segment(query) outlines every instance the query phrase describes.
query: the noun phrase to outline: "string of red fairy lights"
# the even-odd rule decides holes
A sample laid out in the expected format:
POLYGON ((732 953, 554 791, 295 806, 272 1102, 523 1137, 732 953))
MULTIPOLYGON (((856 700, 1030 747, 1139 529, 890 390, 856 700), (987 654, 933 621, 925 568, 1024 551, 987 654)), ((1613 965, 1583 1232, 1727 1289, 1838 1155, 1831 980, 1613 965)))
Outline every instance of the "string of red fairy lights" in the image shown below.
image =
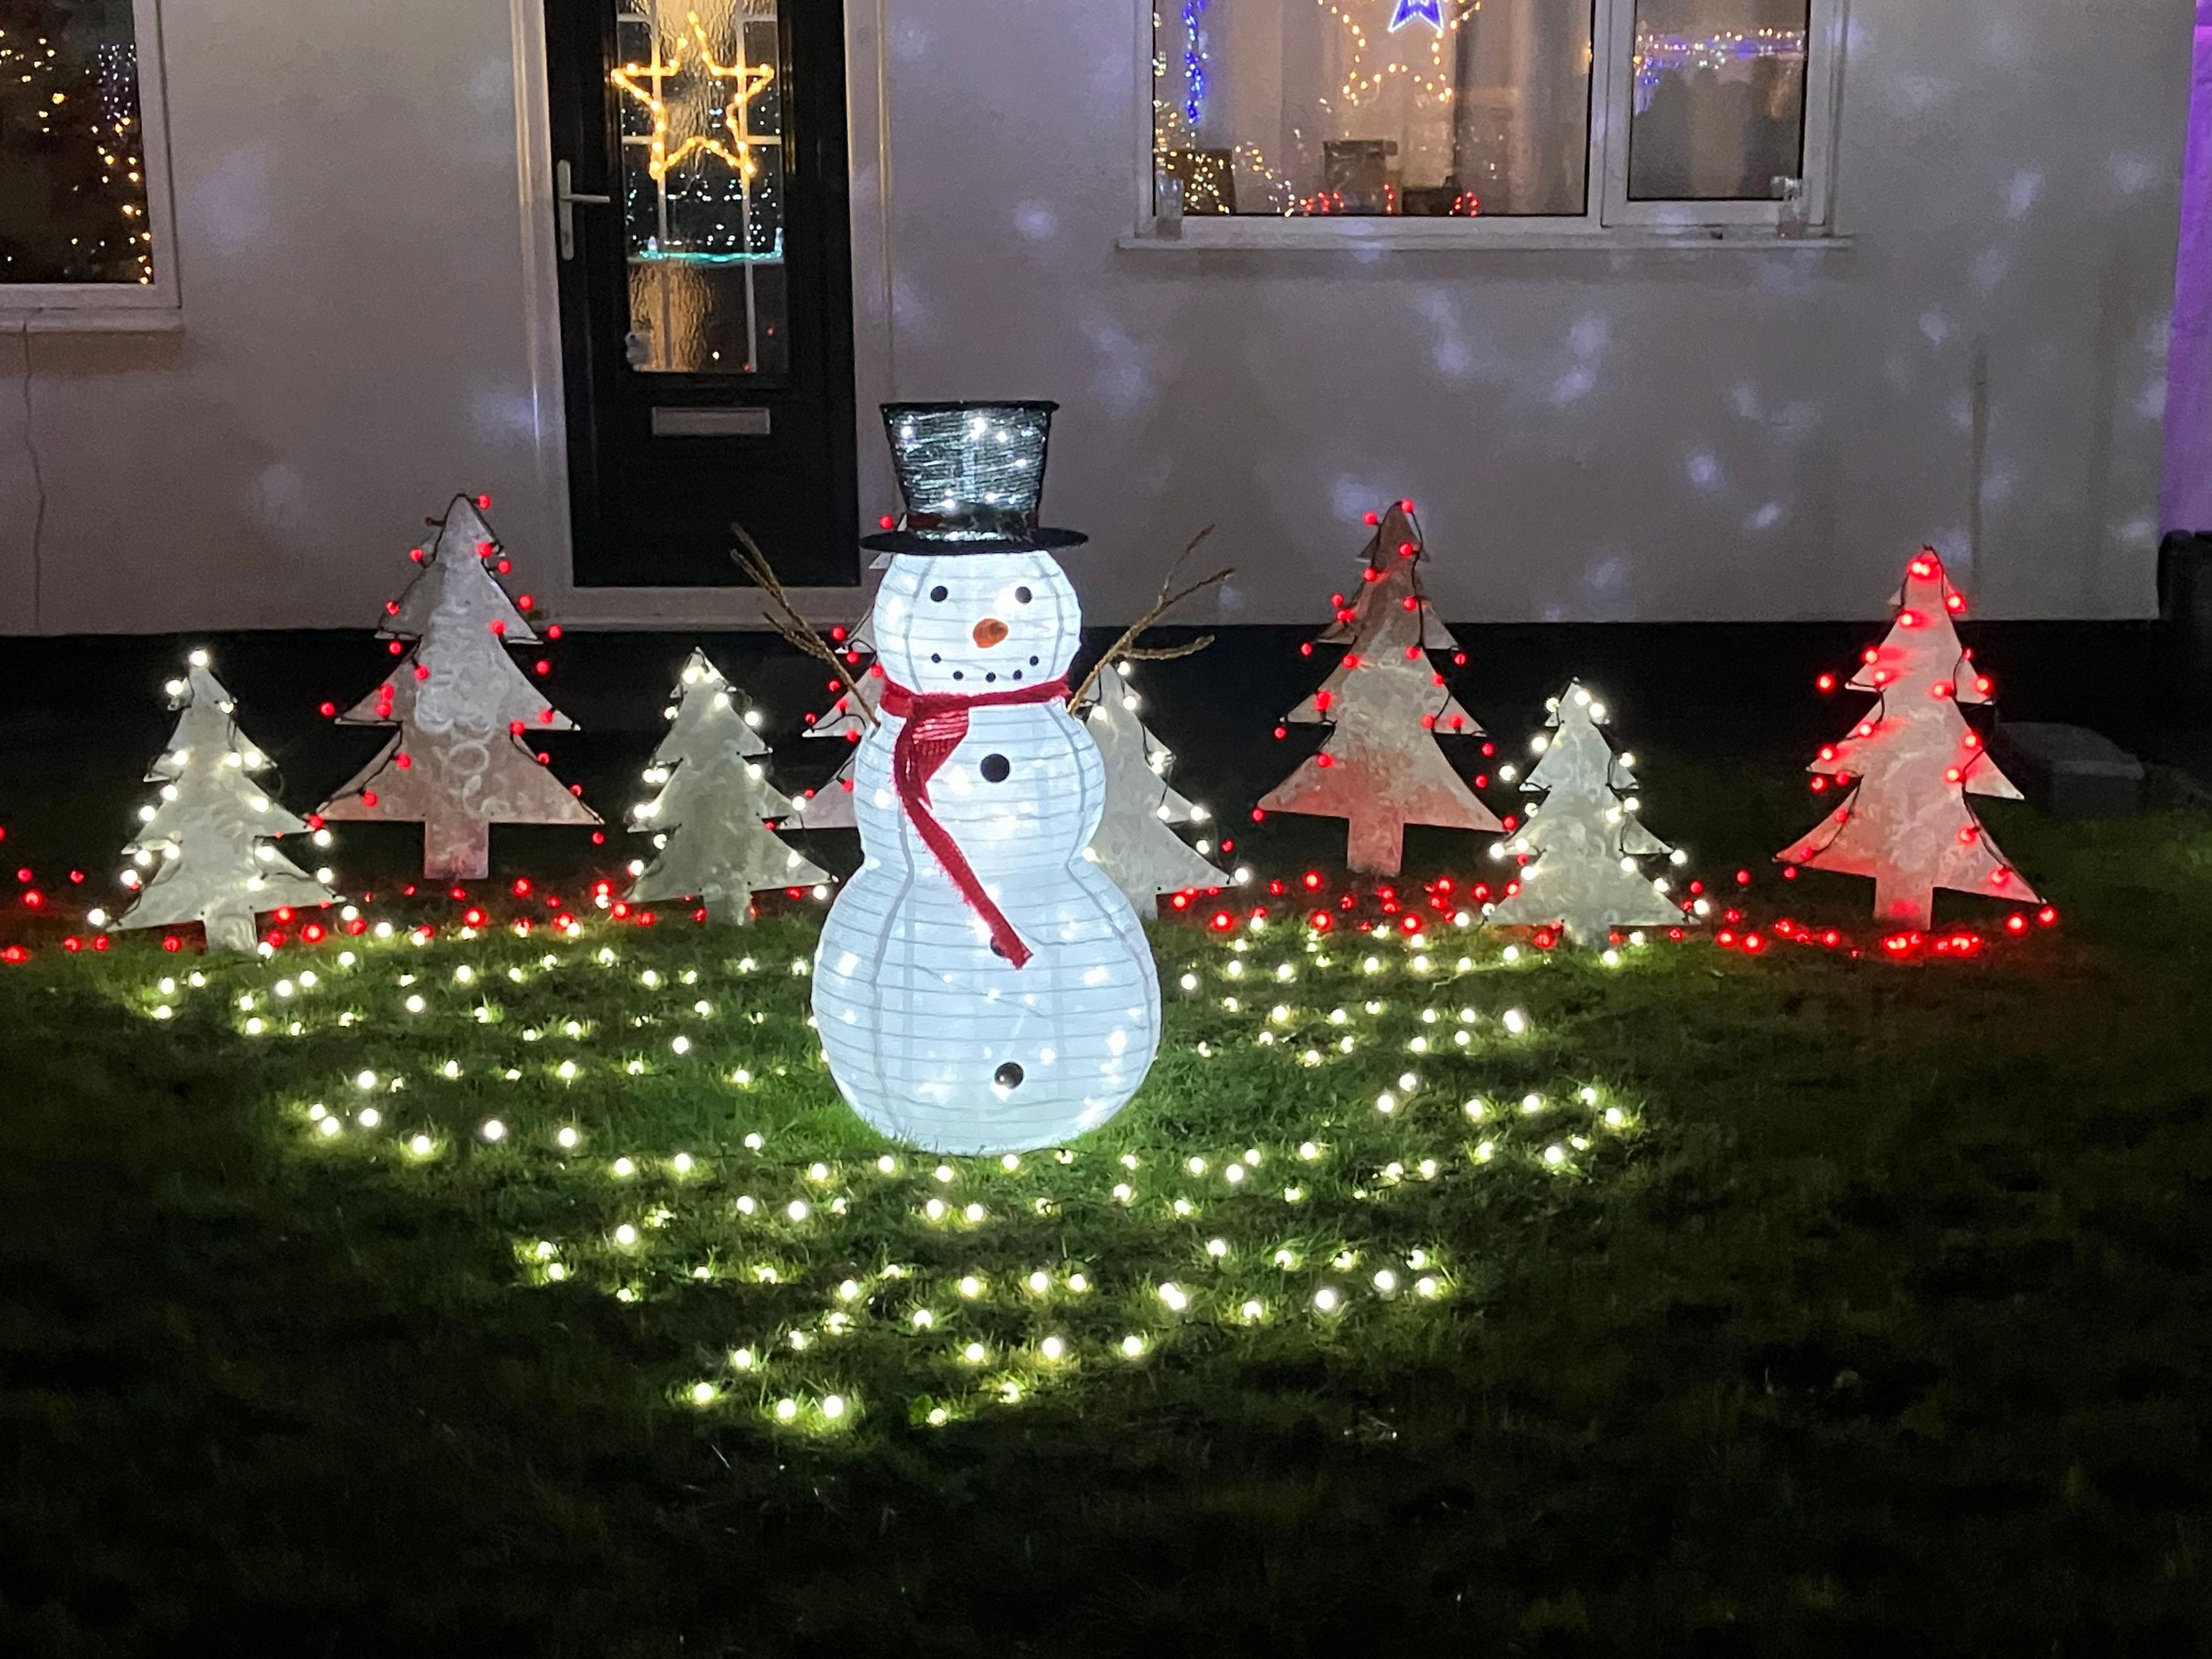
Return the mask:
MULTIPOLYGON (((674 921, 706 925, 705 908, 635 906, 618 897, 621 878, 607 874, 549 888, 527 877, 512 878, 489 893, 484 884, 443 888, 412 881, 386 891, 393 913, 378 916, 374 890, 352 902, 307 912, 284 908, 271 912, 261 940, 271 951, 315 947, 368 934, 434 937, 446 929, 573 932, 583 914, 597 914, 609 923, 648 928, 674 921), (419 908, 441 897, 457 908, 441 921, 423 919, 419 908), (559 887, 583 896, 572 903, 559 887)), ((1231 888, 1194 889, 1166 896, 1162 920, 1222 936, 1289 920, 1313 933, 1397 933, 1407 938, 1480 927, 1481 907, 1510 888, 1446 874, 1413 883, 1340 884, 1317 869, 1258 884, 1253 899, 1231 888)), ((1761 921, 1750 909, 1751 871, 1735 871, 1725 906, 1705 880, 1689 882, 1686 893, 1715 901, 1710 933, 1683 927, 1660 930, 1669 942, 1699 943, 1757 959, 1786 945, 1889 960, 1966 959, 2058 926, 2056 907, 2014 911, 1994 927, 1960 926, 1876 935, 1781 914, 1761 921)), ((41 883, 29 865, 15 869, 17 919, 32 930, 0 947, 0 963, 27 963, 37 951, 55 946, 68 954, 110 951, 112 936, 82 924, 82 904, 41 883)), ((169 930, 161 935, 160 948, 172 954, 200 948, 191 930, 169 930)), ((1561 947, 1555 929, 1513 933, 1542 952, 1561 947)), ((781 896, 793 906, 812 902, 810 888, 792 887, 781 896)), ((72 868, 60 888, 81 888, 86 875, 72 868)), ((1611 943, 1631 942, 1625 929, 1611 943)))

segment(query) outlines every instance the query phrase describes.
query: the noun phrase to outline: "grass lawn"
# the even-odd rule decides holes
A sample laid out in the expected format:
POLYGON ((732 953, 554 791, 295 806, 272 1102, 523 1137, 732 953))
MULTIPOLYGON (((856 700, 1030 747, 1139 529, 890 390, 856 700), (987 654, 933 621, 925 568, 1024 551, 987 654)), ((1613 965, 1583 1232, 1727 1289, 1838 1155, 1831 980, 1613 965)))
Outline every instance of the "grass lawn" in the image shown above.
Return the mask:
MULTIPOLYGON (((2144 818, 2083 828, 2001 807, 1992 826, 2066 919, 1970 959, 1897 963, 1778 944, 1757 958, 1700 941, 1628 950, 1620 964, 1522 950, 1439 917, 1424 940, 1310 931, 1282 904, 1262 932, 1158 925, 1170 1043, 1139 1102, 1066 1158, 921 1158, 875 1142, 839 1106, 805 1021, 815 917, 802 907, 726 933, 678 921, 464 936, 447 900, 373 904, 400 930, 227 963, 136 939, 0 969, 0 1645, 5 1653, 1093 1654, 2171 1652, 2212 1640, 2212 818, 2173 804, 2144 818)), ((1801 785, 1651 759, 1654 827, 1748 861, 1802 825, 1801 785)), ((1748 908, 1865 927, 1863 883, 1761 878, 1748 908)), ((1263 874, 1304 867, 1285 841, 1263 874)))

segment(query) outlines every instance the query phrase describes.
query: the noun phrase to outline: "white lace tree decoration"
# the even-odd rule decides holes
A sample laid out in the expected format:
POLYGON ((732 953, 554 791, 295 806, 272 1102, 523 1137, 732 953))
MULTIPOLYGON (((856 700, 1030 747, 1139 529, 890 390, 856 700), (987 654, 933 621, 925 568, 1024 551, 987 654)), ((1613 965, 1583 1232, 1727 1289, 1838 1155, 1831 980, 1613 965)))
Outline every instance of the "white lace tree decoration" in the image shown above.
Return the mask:
POLYGON ((1875 694, 1878 702, 1844 737, 1822 748, 1810 768, 1814 792, 1850 791, 1821 823, 1776 856, 1783 863, 1874 878, 1875 916, 1901 929, 1924 930, 1931 925, 1935 889, 1946 888, 2026 904, 2041 902, 1985 832, 1966 797, 1971 794, 2018 799, 2020 793, 1987 754, 1982 738, 1966 722, 1960 705, 1987 703, 1992 688, 1959 641, 1951 618, 1966 609, 1933 550, 1924 548, 1911 560, 1899 595, 1894 625, 1879 646, 1868 648, 1847 689, 1875 694))
POLYGON ((1077 713, 1097 745, 1105 766, 1104 805, 1098 830, 1092 838, 1087 854, 1128 897, 1140 918, 1153 915, 1161 895, 1227 885, 1229 878, 1202 854, 1211 850, 1211 837, 1200 841, 1195 851, 1170 825, 1208 823, 1209 810, 1188 800, 1169 783, 1167 775, 1174 757, 1138 718, 1142 702, 1115 665, 1108 663, 1097 672, 1093 699, 1077 713))
POLYGON ((635 902, 697 898, 711 921, 744 925, 751 921, 750 896, 755 891, 824 883, 829 875, 774 835, 769 824, 793 813, 793 803, 768 783, 762 760, 771 752, 757 734, 758 714, 740 707, 726 679, 701 651, 694 650, 682 673, 669 714, 672 724, 644 777, 659 793, 633 810, 633 829, 653 833, 657 855, 649 864, 633 863, 634 882, 626 897, 635 902))
MULTIPOLYGON (((307 833, 308 826, 270 797, 258 780, 271 763, 238 728, 234 698, 211 672, 206 651, 194 651, 185 675, 166 687, 179 718, 167 746, 150 766, 146 781, 161 785, 159 801, 141 809, 142 828, 123 852, 133 860, 122 879, 139 895, 113 926, 123 930, 204 923, 210 951, 252 952, 257 946, 256 915, 285 908, 316 908, 336 901, 326 869, 311 877, 276 850, 275 837, 307 833)), ((318 831, 316 843, 328 845, 328 833, 318 831)))
POLYGON ((504 569, 498 544, 474 500, 456 496, 431 547, 412 552, 423 568, 399 600, 391 603, 382 634, 393 639, 398 664, 379 690, 338 717, 343 723, 396 725, 392 740, 319 811, 333 821, 420 822, 424 825, 424 874, 436 880, 480 878, 488 873, 489 829, 494 823, 595 825, 601 821, 553 773, 533 744, 539 734, 576 729, 508 656, 508 647, 538 641, 526 612, 530 601, 511 599, 492 572, 495 562, 504 569))
POLYGON ((1683 856, 1641 824, 1631 755, 1615 753, 1601 728, 1607 720, 1604 704, 1576 681, 1550 702, 1549 732, 1532 740, 1540 757, 1520 787, 1541 797, 1516 835, 1496 848, 1499 854, 1534 855, 1519 871, 1517 890, 1492 908, 1486 919, 1492 926, 1559 926, 1573 945, 1603 946, 1611 929, 1685 924, 1681 908, 1665 896, 1666 880, 1644 875, 1639 860, 1659 855, 1683 856))
POLYGON ((1426 653, 1456 647, 1421 592, 1418 567, 1425 555, 1407 502, 1369 517, 1378 528, 1366 548, 1361 591, 1351 599, 1338 595, 1335 619, 1316 643, 1343 643, 1351 647, 1324 684, 1288 715, 1291 722, 1332 724, 1335 728, 1325 746, 1258 803, 1261 809, 1347 818, 1347 863, 1356 872, 1393 876, 1401 867, 1403 829, 1411 823, 1496 833, 1503 824, 1459 775, 1433 739, 1437 735, 1480 737, 1483 729, 1456 701, 1426 653))
POLYGON ((882 670, 872 663, 862 668, 863 659, 874 655, 872 607, 854 628, 832 630, 832 642, 855 678, 858 696, 837 682, 830 684, 836 698, 828 709, 813 720, 801 735, 808 738, 833 738, 846 741, 851 750, 831 779, 805 795, 798 803, 795 824, 805 830, 858 828, 851 799, 854 764, 860 742, 872 721, 870 717, 881 698, 886 680, 882 670))

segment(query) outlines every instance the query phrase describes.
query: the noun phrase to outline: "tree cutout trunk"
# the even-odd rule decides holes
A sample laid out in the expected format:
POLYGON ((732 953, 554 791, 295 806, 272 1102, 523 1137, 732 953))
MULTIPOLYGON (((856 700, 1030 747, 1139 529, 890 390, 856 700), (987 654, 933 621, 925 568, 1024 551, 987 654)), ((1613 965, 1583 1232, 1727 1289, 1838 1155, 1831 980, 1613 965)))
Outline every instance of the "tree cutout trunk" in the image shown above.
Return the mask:
POLYGON ((701 899, 708 923, 720 926, 748 926, 752 919, 750 894, 737 895, 718 893, 701 899))
POLYGON ((431 808, 424 817, 424 875, 431 880, 441 882, 483 879, 489 875, 489 822, 431 808))
POLYGON ((204 915, 207 947, 211 951, 252 953, 258 944, 255 913, 250 906, 241 902, 223 901, 209 906, 204 915))
POLYGON ((1347 865, 1353 871, 1395 876, 1401 867, 1405 821, 1381 810, 1352 816, 1347 826, 1347 865))

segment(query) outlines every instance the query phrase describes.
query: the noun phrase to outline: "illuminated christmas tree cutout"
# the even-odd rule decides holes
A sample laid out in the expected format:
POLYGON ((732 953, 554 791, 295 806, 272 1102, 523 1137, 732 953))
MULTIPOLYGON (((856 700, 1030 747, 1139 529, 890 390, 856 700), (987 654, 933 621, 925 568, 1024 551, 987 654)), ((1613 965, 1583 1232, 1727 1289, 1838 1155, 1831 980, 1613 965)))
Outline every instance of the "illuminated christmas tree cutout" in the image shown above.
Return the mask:
MULTIPOLYGON (((1407 503, 1401 502, 1373 518, 1379 526, 1362 554, 1363 580, 1355 594, 1337 596, 1336 617, 1314 643, 1349 645, 1352 649, 1319 689, 1286 717, 1294 723, 1325 723, 1345 678, 1357 664, 1391 655, 1422 661, 1427 651, 1449 651, 1462 662, 1457 641, 1438 618, 1421 587, 1419 568, 1427 556, 1407 503)), ((1432 730, 1441 735, 1480 737, 1484 729, 1446 690, 1439 705, 1425 712, 1432 730)), ((1443 686, 1443 677, 1432 672, 1435 685, 1443 686)))
POLYGON ((1873 878, 1875 915, 1886 924, 1911 931, 1931 926, 1934 893, 1940 887, 2027 904, 2041 902, 1982 826, 1966 797, 1972 794, 2019 799, 2020 793, 1993 762, 1960 706, 1989 702, 1990 684, 1958 641, 1952 618, 1966 608, 1933 550, 1924 549, 1911 561, 1899 596, 1896 622, 1881 645, 1869 649, 1847 689, 1874 693, 1879 701, 1848 735, 1822 748, 1811 767, 1815 791, 1849 790, 1824 822, 1776 856, 1783 863, 1873 878))
POLYGON ((1261 809, 1347 818, 1347 860, 1353 871, 1392 876, 1401 867, 1403 829, 1412 823, 1493 832, 1504 827, 1457 774, 1431 738, 1438 735, 1480 736, 1483 729, 1453 696, 1426 653, 1456 647, 1422 592, 1418 567, 1426 556, 1407 502, 1369 517, 1377 528, 1363 555, 1363 583, 1357 595, 1338 597, 1335 618, 1316 642, 1351 647, 1322 685, 1287 717, 1293 722, 1331 724, 1336 728, 1323 749, 1260 801, 1261 809))
POLYGON ((1187 799, 1166 780, 1173 755, 1138 718, 1141 702, 1114 665, 1107 664, 1097 671, 1094 699, 1078 713, 1099 750, 1105 766, 1105 802, 1099 826, 1087 853, 1130 900, 1139 918, 1152 915, 1161 895, 1224 885, 1229 878, 1202 855, 1212 845, 1209 838, 1194 849, 1170 826, 1209 822, 1208 810, 1187 799))
POLYGON ((204 923, 210 951, 252 952, 257 946, 256 915, 279 908, 322 906, 336 901, 325 871, 311 877, 276 850, 273 837, 305 833, 309 827, 270 798, 257 779, 271 763, 240 732, 234 720, 235 701, 210 670, 208 653, 195 651, 185 677, 168 683, 171 706, 180 715, 167 744, 149 768, 146 781, 161 785, 160 802, 141 810, 142 829, 123 851, 134 860, 122 878, 139 896, 114 926, 122 930, 204 923))
POLYGON ((1681 909, 1665 896, 1663 884, 1644 875, 1638 860, 1657 855, 1681 856, 1640 823, 1632 756, 1615 753, 1603 731, 1606 707, 1577 681, 1550 703, 1549 736, 1535 739, 1541 756, 1520 787, 1544 796, 1518 833, 1498 850, 1535 856, 1518 872, 1518 890, 1494 906, 1486 919, 1493 925, 1561 926, 1571 944, 1602 946, 1611 929, 1682 924, 1681 909))
POLYGON ((854 708, 855 695, 834 680, 829 687, 836 697, 830 708, 810 723, 803 737, 840 738, 852 750, 830 781, 807 793, 797 805, 796 826, 807 830, 858 828, 851 797, 858 745, 872 721, 861 708, 872 714, 882 696, 886 680, 882 669, 872 663, 863 668, 863 659, 874 655, 872 608, 860 623, 841 635, 833 631, 832 641, 857 681, 860 708, 854 708))
POLYGON ((507 594, 492 573, 500 546, 474 501, 457 495, 428 550, 416 550, 424 568, 390 611, 382 635, 413 641, 380 688, 339 717, 343 723, 398 726, 386 747, 320 811, 333 821, 420 822, 424 825, 424 874, 436 881, 480 878, 489 872, 489 830, 493 823, 595 825, 601 821, 552 772, 532 745, 538 734, 576 729, 508 657, 508 647, 538 641, 522 606, 507 594))
POLYGON ((744 925, 751 921, 750 895, 757 891, 827 882, 829 875, 775 836, 768 825, 793 813, 793 803, 768 783, 762 760, 771 752, 757 734, 758 715, 739 705, 725 678, 702 652, 695 650, 683 672, 670 712, 671 729, 656 750, 644 779, 659 787, 654 798, 633 810, 634 830, 653 832, 658 855, 649 865, 633 865, 632 902, 697 898, 710 921, 744 925))

